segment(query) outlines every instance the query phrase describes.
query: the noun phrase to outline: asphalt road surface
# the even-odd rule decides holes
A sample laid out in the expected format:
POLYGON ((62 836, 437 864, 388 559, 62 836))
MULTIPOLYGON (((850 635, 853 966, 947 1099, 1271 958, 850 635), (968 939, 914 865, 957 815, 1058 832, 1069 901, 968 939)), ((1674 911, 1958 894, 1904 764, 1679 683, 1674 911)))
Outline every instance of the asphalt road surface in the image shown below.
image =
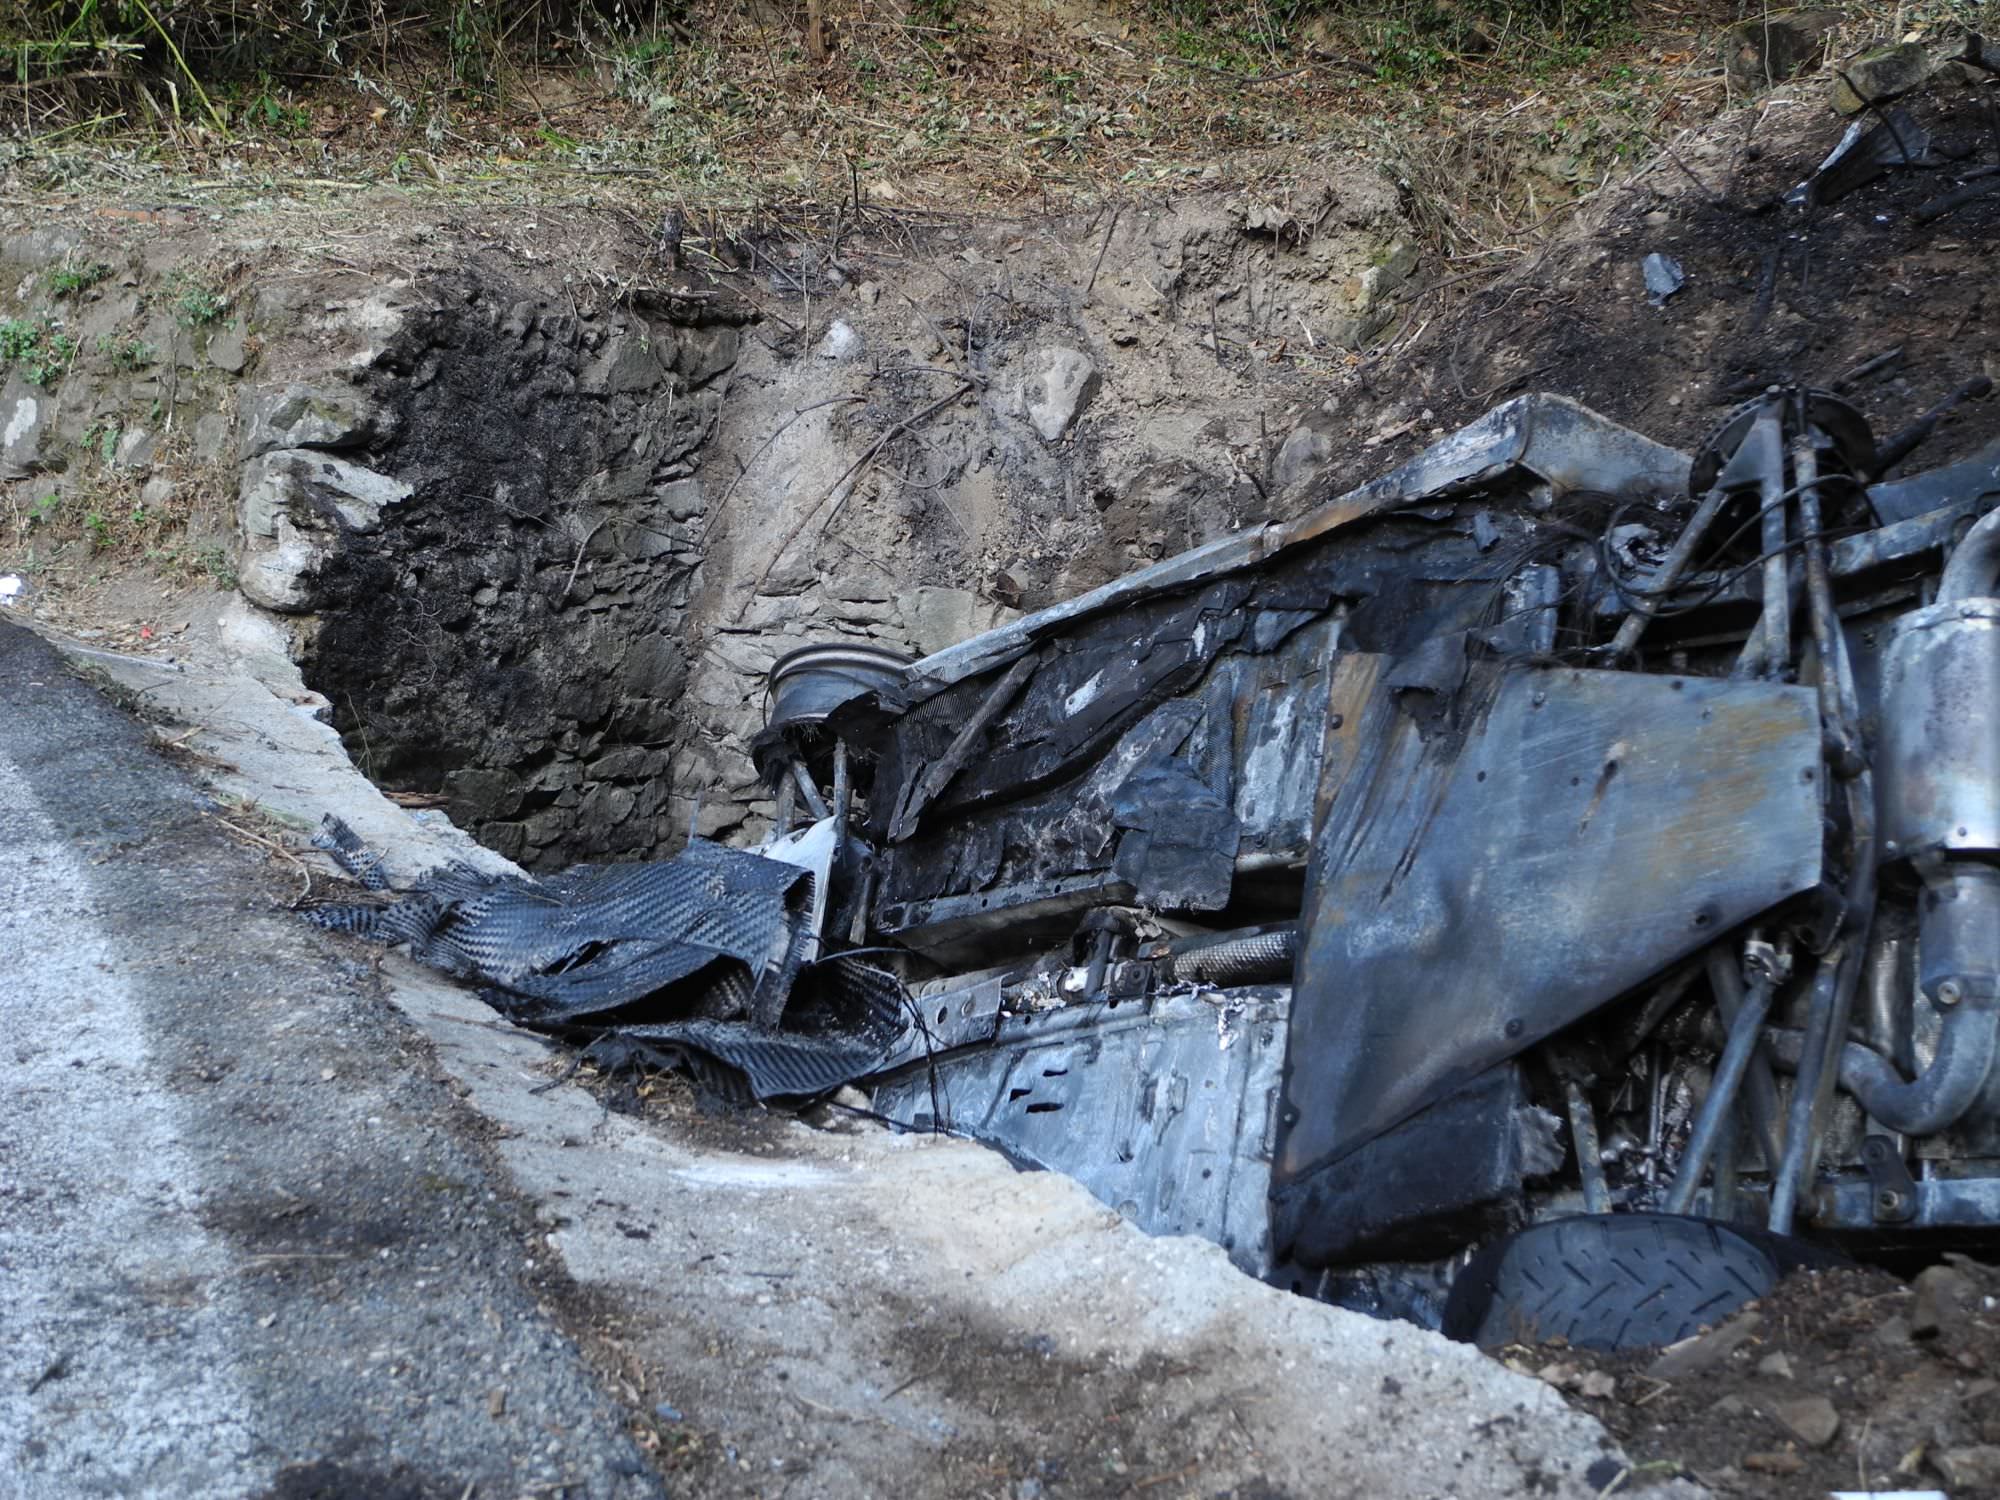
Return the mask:
POLYGON ((0 1494, 14 1500, 117 1497, 451 1500, 543 1495, 626 1500, 663 1493, 612 1404, 549 1312, 551 1267, 536 1264, 533 1218, 495 1167, 478 1121, 447 1088, 420 1038, 385 1002, 373 968, 283 911, 282 866, 235 832, 143 734, 28 632, 0 622, 0 1119, 0 1494))

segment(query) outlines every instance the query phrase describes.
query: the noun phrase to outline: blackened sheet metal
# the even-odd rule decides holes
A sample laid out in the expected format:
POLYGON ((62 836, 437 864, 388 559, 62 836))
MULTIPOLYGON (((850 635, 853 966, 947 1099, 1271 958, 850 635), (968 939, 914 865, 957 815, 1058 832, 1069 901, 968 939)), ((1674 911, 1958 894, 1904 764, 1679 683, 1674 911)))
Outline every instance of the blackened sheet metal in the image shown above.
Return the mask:
POLYGON ((1493 1234, 1517 1228, 1525 1216, 1523 1179, 1556 1171, 1565 1157, 1558 1120, 1529 1103, 1518 1063, 1506 1063, 1492 1069, 1304 1181, 1297 1191, 1279 1193, 1274 1202, 1274 1234, 1295 1262, 1311 1268, 1366 1259, 1419 1260, 1445 1256, 1493 1234))
POLYGON ((1280 554, 1366 518, 1417 501, 1501 483, 1526 473, 1562 491, 1586 490, 1629 499, 1684 494, 1690 461, 1687 455, 1657 443, 1566 398, 1535 392, 1506 402, 1389 473, 1334 498, 1295 521, 1258 528, 1212 542, 924 658, 908 669, 901 688, 902 702, 917 704, 960 682, 1004 666, 1042 638, 1165 593, 1182 592, 1272 560, 1280 554))
POLYGON ((2000 501, 2000 437, 1960 461, 1905 478, 1878 483, 1869 487, 1868 496, 1878 518, 1885 524, 1908 521, 1948 505, 1963 505, 1979 501, 2000 501))
POLYGON ((1388 687, 1381 657, 1346 657, 1334 679, 1336 701, 1367 705, 1329 720, 1321 816, 1309 868, 1286 1080, 1287 1111, 1275 1186, 1285 1193, 1483 1071, 1513 1056, 1771 906, 1819 884, 1822 861, 1819 724, 1813 690, 1756 683, 1560 670, 1481 668, 1466 689, 1470 718, 1453 732, 1424 737, 1388 687))
POLYGON ((1892 108, 1882 113, 1880 123, 1871 123, 1873 116, 1855 121, 1809 179, 1792 188, 1785 196, 1786 203, 1795 207, 1823 206, 1834 202, 1896 167, 1926 167, 1934 164, 1930 154, 1931 137, 1928 131, 1903 108, 1892 108))
MULTIPOLYGON (((1482 640, 1516 608, 1517 581, 1540 553, 1568 542, 1547 528, 1526 496, 1511 505, 1471 498, 1396 512, 1290 552, 1249 579, 1225 580, 1188 595, 1147 599, 1119 617, 1084 621, 1045 645, 1038 670, 994 723, 984 752, 955 779, 910 840, 882 852, 877 911, 1102 870, 1111 862, 1111 819, 1091 787, 1107 766, 1135 766, 1165 752, 1237 812, 1239 853, 1269 866, 1301 848, 1318 750, 1316 684, 1340 645, 1405 654, 1437 640, 1431 697, 1447 701, 1465 668, 1474 630, 1482 640), (1191 705, 1195 711, 1183 749, 1162 746, 1131 756, 1134 731, 1191 705)), ((878 801, 888 807, 900 786, 947 752, 955 733, 991 691, 992 675, 965 681, 874 726, 878 801)), ((1184 909, 1211 909, 1212 895, 1184 909)), ((1220 875, 1204 877, 1213 894, 1220 875)))
POLYGON ((1136 898, 1134 888, 1108 870, 1080 875, 1023 881, 956 896, 889 903, 876 911, 874 931, 941 963, 977 962, 988 947, 1003 937, 1007 948, 1017 951, 1070 936, 1083 913, 1098 906, 1128 904, 1136 898))
POLYGON ((1214 912, 1228 905, 1240 832, 1232 807, 1182 762, 1162 759, 1138 768, 1111 799, 1110 816, 1121 832, 1113 872, 1133 886, 1140 902, 1156 909, 1214 912))
MULTIPOLYGON (((1039 899, 1022 888, 1108 875, 1120 846, 1112 803, 1120 796, 1117 777, 1145 763, 1155 716, 1161 728, 1182 724, 1186 730, 1167 758, 1178 773, 1200 783, 1234 814, 1236 834, 1217 829, 1219 854, 1302 863, 1309 842, 1325 703, 1324 676, 1343 631, 1337 612, 1302 618, 1297 611, 1281 616, 1284 631, 1265 633, 1266 652, 1225 652, 1187 697, 1160 706, 1096 763, 1065 783, 1007 801, 961 810, 949 822, 881 854, 875 911, 879 930, 902 939, 907 930, 991 912, 1002 903, 992 897, 1039 899), (1127 740, 1143 753, 1128 757, 1127 740)), ((891 751, 904 737, 900 724, 886 742, 891 751)), ((877 786, 893 785, 894 774, 878 771, 877 786)), ((1204 877, 1212 890, 1221 879, 1218 869, 1204 877)))
POLYGON ((1267 1193, 1288 991, 1280 985, 1219 991, 1192 989, 1114 1005, 1080 1005, 1001 1018, 992 1044, 912 1065, 880 1082, 873 1097, 877 1112, 920 1129, 937 1127, 963 1132, 997 1147, 1017 1161, 1065 1173, 1151 1234, 1198 1234, 1220 1244, 1238 1266, 1256 1276, 1270 1271, 1267 1193))
POLYGON ((1196 735, 1206 735, 1199 752, 1211 787, 1231 801, 1240 832, 1238 855, 1302 862, 1310 841, 1320 753, 1324 738, 1325 682, 1342 636, 1343 622, 1335 615, 1312 622, 1266 654, 1225 656, 1204 686, 1205 718, 1196 735))

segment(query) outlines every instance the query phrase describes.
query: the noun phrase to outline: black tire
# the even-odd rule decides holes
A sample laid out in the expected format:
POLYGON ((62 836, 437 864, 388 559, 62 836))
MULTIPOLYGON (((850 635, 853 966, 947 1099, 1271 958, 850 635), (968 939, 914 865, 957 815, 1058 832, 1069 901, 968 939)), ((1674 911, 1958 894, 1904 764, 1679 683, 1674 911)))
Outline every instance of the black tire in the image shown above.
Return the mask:
POLYGON ((1828 1257, 1794 1241, 1696 1218, 1643 1214, 1606 1214, 1573 1217, 1534 1226, 1482 1248, 1456 1277, 1446 1304, 1442 1329, 1449 1337, 1491 1348, 1511 1343, 1541 1343, 1560 1337, 1573 1347, 1613 1351, 1658 1347, 1688 1336, 1770 1291, 1787 1269, 1829 1262, 1828 1257))

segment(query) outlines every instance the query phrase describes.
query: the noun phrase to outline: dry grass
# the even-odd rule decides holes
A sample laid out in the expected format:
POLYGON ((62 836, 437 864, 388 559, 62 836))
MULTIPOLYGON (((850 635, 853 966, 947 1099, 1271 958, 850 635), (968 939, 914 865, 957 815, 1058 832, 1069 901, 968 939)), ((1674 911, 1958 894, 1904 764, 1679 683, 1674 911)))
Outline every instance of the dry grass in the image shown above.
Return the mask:
MULTIPOLYGON (((1692 13, 1639 2, 1631 23, 1581 38, 1558 0, 1381 0, 1379 6, 1280 6, 1282 0, 953 0, 693 0, 659 31, 609 26, 528 38, 488 70, 488 85, 456 83, 434 50, 344 51, 341 69, 210 89, 214 114, 101 107, 99 115, 45 110, 38 129, 20 128, 12 177, 45 190, 103 172, 139 180, 165 168, 230 185, 366 178, 462 189, 566 181, 573 193, 629 175, 698 201, 750 203, 776 194, 833 203, 860 193, 878 202, 1053 207, 1114 190, 1188 183, 1231 153, 1332 141, 1372 150, 1386 137, 1427 158, 1455 132, 1473 155, 1537 153, 1532 185, 1482 163, 1460 198, 1483 215, 1495 200, 1529 221, 1671 127, 1689 83, 1711 68, 1703 34, 1736 14, 1724 0, 1692 13), (1439 18, 1508 16, 1503 23, 1443 24, 1439 18)), ((1463 174, 1416 159, 1413 187, 1463 174)))
POLYGON ((64 472, 6 486, 6 534, 0 549, 0 570, 22 574, 38 587, 63 589, 137 566, 171 583, 209 582, 219 587, 234 587, 234 539, 229 503, 234 483, 219 465, 194 458, 185 439, 177 435, 166 441, 143 471, 118 465, 108 453, 117 439, 108 432, 91 432, 64 472))
MULTIPOLYGON (((541 24, 551 11, 524 1, 472 84, 457 53, 347 37, 340 70, 211 90, 223 127, 184 111, 136 131, 126 110, 18 131, 7 181, 30 194, 88 185, 175 188, 213 202, 268 193, 341 195, 357 184, 390 183, 425 195, 522 203, 598 200, 657 225, 663 200, 738 221, 782 203, 862 210, 1057 211, 1118 194, 1223 184, 1256 193, 1336 152, 1369 157, 1397 181, 1427 246, 1463 274, 1533 254, 1571 209, 1654 154, 1676 132, 1732 107, 1714 43, 1731 21, 1768 12, 1726 0, 1633 0, 1628 22, 1582 34, 1567 18, 1618 0, 1372 0, 1368 7, 1269 0, 693 0, 669 14, 573 6, 566 27, 541 24)), ((1858 8, 1833 43, 1840 56, 1872 40, 1952 23, 2000 25, 2000 0, 1927 0, 1885 11, 1858 8)))

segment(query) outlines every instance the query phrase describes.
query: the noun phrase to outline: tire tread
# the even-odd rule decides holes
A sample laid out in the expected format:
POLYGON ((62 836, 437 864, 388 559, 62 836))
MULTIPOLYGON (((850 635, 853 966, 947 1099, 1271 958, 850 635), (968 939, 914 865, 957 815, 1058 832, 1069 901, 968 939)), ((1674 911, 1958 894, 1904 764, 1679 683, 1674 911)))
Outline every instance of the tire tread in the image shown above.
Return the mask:
POLYGON ((1579 1216, 1534 1226, 1480 1250, 1457 1277, 1445 1309, 1444 1330, 1449 1336, 1491 1347, 1514 1342, 1535 1343, 1560 1335, 1573 1346, 1609 1350, 1655 1347, 1682 1339, 1773 1288, 1784 1270, 1839 1261, 1814 1247, 1704 1220, 1663 1215, 1611 1214, 1579 1216))

